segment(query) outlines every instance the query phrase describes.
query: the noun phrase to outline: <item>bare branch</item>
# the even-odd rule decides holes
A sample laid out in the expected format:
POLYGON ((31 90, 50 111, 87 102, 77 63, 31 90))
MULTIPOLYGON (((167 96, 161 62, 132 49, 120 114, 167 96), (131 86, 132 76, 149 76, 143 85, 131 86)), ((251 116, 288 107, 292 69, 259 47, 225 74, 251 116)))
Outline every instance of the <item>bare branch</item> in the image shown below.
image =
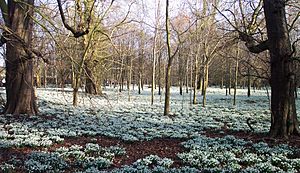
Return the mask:
POLYGON ((260 0, 258 6, 255 8, 253 13, 251 19, 250 25, 248 27, 249 33, 255 32, 256 29, 258 25, 256 25, 258 16, 261 11, 263 7, 263 0, 260 0))
POLYGON ((268 40, 263 41, 259 43, 256 42, 254 38, 250 35, 247 34, 243 32, 239 32, 239 38, 243 41, 244 41, 246 46, 250 52, 255 53, 257 54, 269 49, 269 45, 268 40))
MULTIPOLYGON (((227 17, 227 16, 222 13, 216 6, 212 4, 212 5, 218 12, 218 13, 222 15, 226 20, 236 31, 241 32, 243 32, 239 30, 227 17)), ((234 13, 232 11, 228 10, 226 11, 230 12, 232 14, 234 13)), ((235 19, 235 17, 233 14, 234 17, 235 19)), ((235 20, 236 22, 236 19, 235 20)))
POLYGON ((299 11, 296 16, 293 20, 289 27, 290 27, 289 30, 290 33, 293 28, 298 19, 299 19, 300 15, 300 11, 299 11))
MULTIPOLYGON (((93 9, 95 2, 95 0, 93 2, 92 6, 90 10, 88 19, 87 20, 87 26, 85 30, 76 30, 69 25, 66 21, 66 20, 63 10, 61 0, 57 0, 58 5, 61 17, 63 24, 65 27, 67 29, 72 32, 75 38, 78 38, 89 33, 91 18, 92 9, 93 9)), ((114 0, 112 0, 111 4, 112 3, 113 3, 114 0)))
POLYGON ((28 56, 29 57, 22 58, 15 61, 17 62, 11 62, 13 63, 17 63, 24 62, 29 59, 36 58, 34 57, 39 57, 43 59, 46 62, 48 62, 48 60, 43 58, 43 56, 41 52, 39 50, 35 49, 29 45, 29 44, 25 42, 26 41, 19 36, 19 35, 12 31, 7 27, 1 26, 1 29, 5 31, 4 32, 2 35, 1 40, 4 39, 6 43, 7 42, 11 42, 9 43, 18 42, 16 43, 21 44, 22 47, 28 56))
POLYGON ((300 38, 298 38, 293 42, 291 48, 292 46, 292 51, 290 55, 290 56, 294 56, 293 55, 296 51, 296 45, 299 40, 300 42, 300 38))

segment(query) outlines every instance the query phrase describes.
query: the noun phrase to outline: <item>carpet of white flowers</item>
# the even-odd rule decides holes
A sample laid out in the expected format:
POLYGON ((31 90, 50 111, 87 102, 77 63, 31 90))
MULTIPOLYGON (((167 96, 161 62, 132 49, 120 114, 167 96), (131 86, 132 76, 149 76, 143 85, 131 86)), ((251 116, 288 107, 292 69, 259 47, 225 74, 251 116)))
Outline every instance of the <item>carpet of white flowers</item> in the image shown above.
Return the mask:
MULTIPOLYGON (((232 106, 233 96, 225 96, 225 89, 209 88, 206 108, 201 107, 201 96, 198 97, 198 105, 190 105, 191 94, 187 92, 180 96, 177 88, 172 88, 171 103, 171 117, 163 116, 163 96, 155 95, 155 103, 151 105, 151 94, 148 88, 139 95, 134 91, 130 92, 130 101, 127 91, 119 92, 113 88, 104 89, 105 96, 93 96, 80 93, 79 106, 72 107, 72 92, 59 89, 38 89, 37 93, 40 115, 36 116, 17 118, 11 115, 0 115, 0 149, 29 147, 36 148, 40 147, 46 148, 56 144, 63 143, 65 138, 69 137, 90 136, 88 137, 105 136, 120 139, 127 142, 144 141, 156 138, 181 138, 186 140, 181 144, 186 150, 182 153, 176 153, 178 158, 182 161, 182 167, 172 167, 174 161, 169 158, 162 158, 156 155, 151 155, 137 160, 131 165, 125 165, 121 168, 113 168, 113 161, 116 156, 126 155, 126 149, 119 146, 103 147, 95 143, 89 143, 84 146, 74 145, 67 147, 60 147, 54 151, 46 150, 37 150, 26 155, 25 160, 21 160, 13 157, 5 163, 0 163, 0 172, 12 172, 20 166, 28 172, 63 172, 71 169, 78 173, 113 172, 230 172, 300 172, 300 158, 294 154, 300 152, 298 148, 294 148, 287 145, 279 145, 271 146, 263 142, 255 143, 229 135, 217 138, 211 138, 204 135, 205 131, 210 130, 222 132, 223 128, 233 131, 245 131, 251 133, 246 121, 249 117, 257 122, 253 126, 256 132, 267 132, 270 125, 270 116, 268 96, 266 90, 256 90, 251 97, 246 97, 246 90, 238 89, 237 106, 232 106)), ((297 106, 300 103, 297 99, 297 106)))

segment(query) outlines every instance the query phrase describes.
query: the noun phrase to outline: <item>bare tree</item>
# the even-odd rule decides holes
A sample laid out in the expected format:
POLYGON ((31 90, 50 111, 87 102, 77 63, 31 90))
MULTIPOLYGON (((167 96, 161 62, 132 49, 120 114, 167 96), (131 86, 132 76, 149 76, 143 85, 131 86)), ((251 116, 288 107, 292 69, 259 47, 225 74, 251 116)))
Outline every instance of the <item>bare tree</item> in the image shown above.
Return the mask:
POLYGON ((244 16, 243 18, 243 25, 247 30, 241 31, 233 25, 238 32, 241 40, 244 41, 246 46, 250 52, 258 54, 269 49, 270 59, 271 75, 270 79, 271 91, 271 118, 270 137, 282 137, 286 138, 291 135, 300 133, 298 120, 297 119, 294 90, 295 82, 295 74, 293 70, 293 66, 294 62, 292 57, 293 53, 292 45, 290 40, 285 8, 286 4, 286 0, 261 0, 258 6, 253 13, 251 21, 247 28, 244 16), (253 36, 253 32, 257 31, 258 26, 256 22, 260 7, 263 7, 266 24, 268 39, 258 42, 253 36))

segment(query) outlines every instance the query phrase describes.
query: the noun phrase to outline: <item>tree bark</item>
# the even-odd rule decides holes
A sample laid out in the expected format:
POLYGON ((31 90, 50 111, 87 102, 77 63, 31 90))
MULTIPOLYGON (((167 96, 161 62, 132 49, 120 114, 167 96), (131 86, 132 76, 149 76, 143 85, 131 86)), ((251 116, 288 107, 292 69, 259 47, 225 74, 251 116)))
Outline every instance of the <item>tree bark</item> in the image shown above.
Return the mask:
POLYGON ((205 107, 206 105, 206 99, 207 91, 209 76, 209 65, 207 64, 205 64, 204 69, 204 75, 203 82, 204 80, 203 85, 203 94, 202 107, 205 107))
POLYGON ((162 93, 161 88, 162 88, 161 79, 162 74, 161 73, 161 60, 162 56, 161 58, 162 54, 160 53, 159 52, 158 63, 158 88, 159 86, 158 91, 158 95, 161 95, 161 91, 162 93))
POLYGON ((293 71, 293 62, 291 59, 291 51, 292 53, 287 23, 285 9, 285 0, 264 0, 264 11, 266 20, 267 28, 268 41, 269 45, 269 50, 271 61, 271 81, 270 79, 271 87, 271 120, 270 137, 282 137, 286 138, 290 135, 294 133, 299 134, 299 124, 297 118, 296 111, 294 90, 295 80, 295 75, 293 71))
POLYGON ((247 70, 247 96, 250 97, 251 95, 251 80, 250 71, 250 67, 248 67, 247 70))
POLYGON ((166 29, 166 33, 167 37, 166 40, 168 56, 168 62, 165 77, 165 97, 164 110, 164 114, 165 116, 169 116, 170 110, 170 87, 171 67, 171 50, 170 43, 169 22, 169 10, 168 12, 169 4, 169 0, 166 0, 166 23, 165 25, 166 29))
POLYGON ((43 87, 46 88, 47 86, 47 76, 48 78, 47 71, 47 66, 45 62, 43 65, 43 87))
POLYGON ((86 77, 85 92, 89 94, 97 95, 98 93, 97 84, 95 82, 94 76, 92 71, 90 67, 89 68, 88 63, 85 63, 85 69, 86 77))
POLYGON ((197 54, 195 58, 194 71, 194 79, 193 86, 194 84, 193 93, 193 104, 197 104, 197 82, 199 77, 198 76, 198 59, 197 54))
POLYGON ((127 78, 128 86, 128 100, 130 103, 131 99, 131 94, 130 85, 132 81, 132 73, 133 59, 130 55, 128 58, 129 58, 129 63, 127 67, 128 68, 127 70, 128 74, 127 72, 128 80, 127 78))
POLYGON ((39 60, 38 59, 36 65, 36 69, 35 73, 36 77, 35 76, 36 80, 35 78, 36 82, 37 83, 35 83, 37 88, 40 88, 41 86, 41 72, 39 60))
MULTIPOLYGON (((7 114, 13 114, 17 115, 22 114, 26 114, 33 115, 38 113, 35 94, 34 95, 33 78, 33 63, 32 58, 26 52, 22 43, 14 38, 9 38, 6 40, 9 40, 6 46, 6 61, 5 59, 6 67, 6 92, 7 102, 5 106, 4 113, 7 114)), ((12 32, 22 39, 29 48, 32 42, 33 24, 32 17, 34 12, 33 11, 34 0, 24 0, 23 2, 9 1, 8 2, 9 21, 5 25, 10 28, 12 32)))
POLYGON ((235 69, 235 73, 234 88, 234 94, 233 105, 236 105, 236 98, 237 92, 238 78, 238 74, 239 58, 239 42, 237 45, 237 52, 235 61, 236 61, 235 69))
POLYGON ((165 116, 169 116, 170 112, 170 96, 171 78, 171 69, 173 60, 176 53, 176 51, 172 56, 171 53, 170 37, 169 24, 169 10, 168 12, 169 4, 169 0, 167 0, 166 3, 166 25, 165 23, 166 29, 166 40, 168 56, 168 60, 166 72, 165 83, 165 99, 164 110, 164 114, 165 116))

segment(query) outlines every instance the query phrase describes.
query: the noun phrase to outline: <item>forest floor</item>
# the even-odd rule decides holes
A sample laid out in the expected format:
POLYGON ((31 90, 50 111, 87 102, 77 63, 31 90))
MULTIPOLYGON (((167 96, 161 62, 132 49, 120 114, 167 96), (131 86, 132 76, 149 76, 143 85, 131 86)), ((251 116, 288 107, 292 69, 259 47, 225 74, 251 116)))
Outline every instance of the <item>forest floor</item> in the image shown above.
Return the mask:
POLYGON ((16 116, 3 114, 0 118, 0 172, 119 172, 235 172, 300 172, 300 137, 292 136, 289 140, 268 138, 267 132, 270 125, 269 120, 270 116, 268 96, 266 90, 258 90, 252 93, 252 97, 246 97, 246 90, 238 89, 238 106, 232 106, 233 96, 225 96, 225 91, 217 88, 209 88, 206 108, 201 107, 202 96, 198 96, 199 104, 191 105, 189 92, 182 96, 178 94, 177 88, 173 88, 171 99, 171 110, 172 116, 168 117, 163 116, 163 99, 159 95, 155 95, 155 105, 150 105, 151 95, 148 88, 140 95, 135 91, 130 92, 130 97, 127 91, 119 93, 117 89, 105 88, 106 97, 81 94, 78 108, 73 107, 70 101, 72 97, 71 92, 66 92, 59 89, 38 89, 37 93, 40 115, 29 117, 25 115, 16 116), (253 121, 254 133, 250 130, 246 122, 249 117, 253 121))

